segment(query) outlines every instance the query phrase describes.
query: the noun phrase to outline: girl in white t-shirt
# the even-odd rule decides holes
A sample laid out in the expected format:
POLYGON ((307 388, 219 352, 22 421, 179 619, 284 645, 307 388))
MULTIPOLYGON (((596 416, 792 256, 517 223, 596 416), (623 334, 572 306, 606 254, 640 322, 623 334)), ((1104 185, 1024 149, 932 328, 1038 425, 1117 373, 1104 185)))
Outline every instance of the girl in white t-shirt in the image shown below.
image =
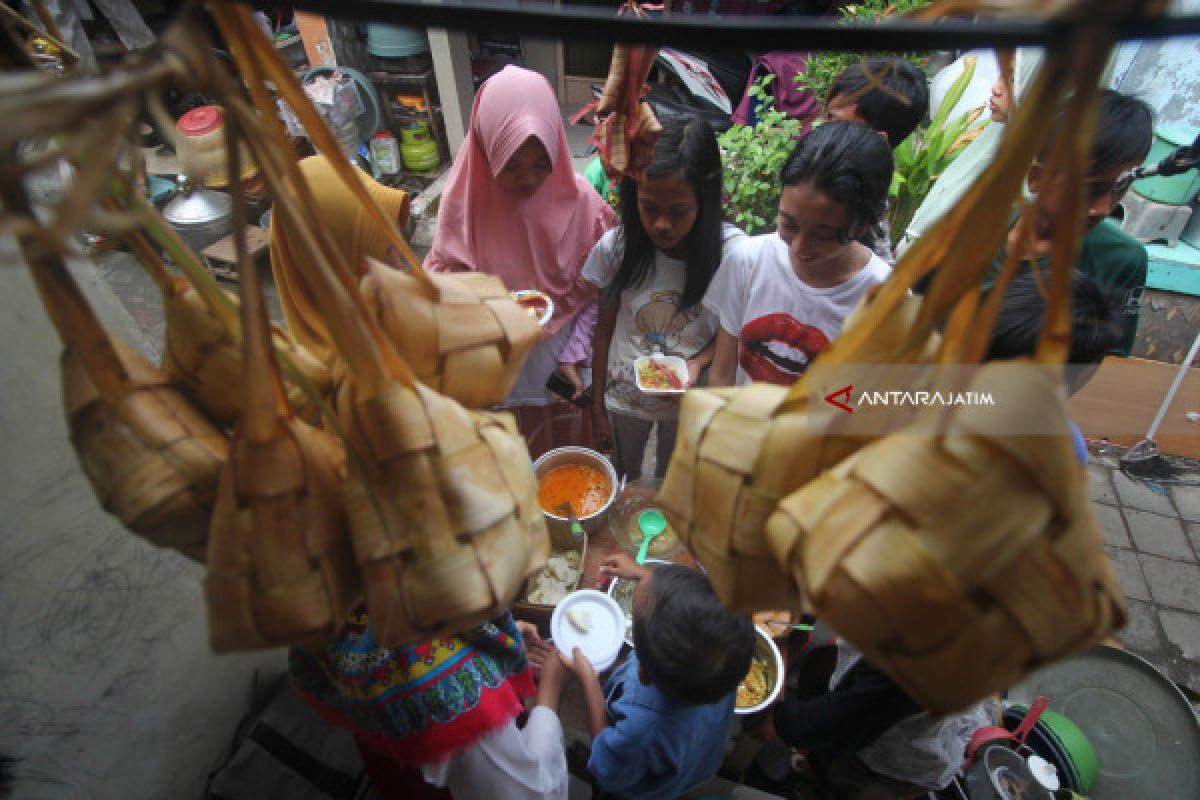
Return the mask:
POLYGON ((854 122, 827 122, 801 139, 783 169, 777 232, 741 239, 730 249, 703 302, 719 319, 714 359, 709 379, 710 385, 730 385, 761 381, 787 385, 795 382, 812 360, 840 333, 845 319, 871 286, 884 282, 891 268, 859 241, 877 230, 884 213, 893 167, 892 152, 884 138, 868 127, 854 122))
POLYGON ((690 386, 711 362, 717 320, 701 303, 722 259, 724 243, 741 232, 721 221, 721 161, 714 131, 700 118, 676 117, 665 121, 644 179, 638 182, 626 177, 619 186, 622 225, 601 237, 584 265, 581 275, 602 289, 593 352, 593 427, 599 446, 613 449, 619 472, 637 480, 652 427, 658 424, 656 477, 662 477, 674 445, 679 409, 677 398, 645 395, 635 386, 634 361, 657 350, 687 360, 690 386))

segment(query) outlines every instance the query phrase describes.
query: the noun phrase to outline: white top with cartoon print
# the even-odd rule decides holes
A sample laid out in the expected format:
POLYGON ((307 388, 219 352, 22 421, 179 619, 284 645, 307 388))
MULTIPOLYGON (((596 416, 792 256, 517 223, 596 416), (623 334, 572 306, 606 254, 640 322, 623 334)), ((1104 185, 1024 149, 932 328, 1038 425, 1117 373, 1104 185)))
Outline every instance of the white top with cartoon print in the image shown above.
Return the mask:
MULTIPOLYGON (((674 419, 679 414, 679 403, 676 398, 648 396, 637 389, 633 366, 637 357, 653 353, 656 347, 664 354, 692 358, 712 340, 717 328, 717 317, 699 302, 682 313, 676 307, 685 285, 686 263, 656 250, 653 270, 641 286, 623 289, 609 351, 605 399, 606 408, 610 411, 650 420, 674 419)), ((620 266, 621 250, 617 229, 608 230, 594 247, 582 270, 583 277, 602 289, 611 283, 620 266)), ((722 230, 726 248, 732 238, 745 236, 737 227, 726 224, 722 230)))

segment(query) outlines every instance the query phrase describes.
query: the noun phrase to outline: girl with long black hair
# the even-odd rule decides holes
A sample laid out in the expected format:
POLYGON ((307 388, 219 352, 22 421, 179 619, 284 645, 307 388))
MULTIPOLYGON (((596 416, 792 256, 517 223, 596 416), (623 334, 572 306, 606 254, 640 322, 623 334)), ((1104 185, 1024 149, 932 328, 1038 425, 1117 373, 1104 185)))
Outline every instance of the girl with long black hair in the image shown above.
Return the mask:
POLYGON ((640 356, 659 352, 684 358, 688 367, 688 385, 694 383, 711 361, 716 318, 701 302, 720 264, 726 243, 741 232, 722 222, 720 153, 713 130, 704 120, 691 117, 668 117, 643 180, 624 179, 619 188, 622 224, 599 239, 581 273, 602 290, 593 353, 593 427, 599 445, 613 447, 619 472, 637 480, 652 427, 658 424, 656 477, 662 477, 674 445, 679 409, 677 398, 647 395, 637 388, 633 362, 640 356))

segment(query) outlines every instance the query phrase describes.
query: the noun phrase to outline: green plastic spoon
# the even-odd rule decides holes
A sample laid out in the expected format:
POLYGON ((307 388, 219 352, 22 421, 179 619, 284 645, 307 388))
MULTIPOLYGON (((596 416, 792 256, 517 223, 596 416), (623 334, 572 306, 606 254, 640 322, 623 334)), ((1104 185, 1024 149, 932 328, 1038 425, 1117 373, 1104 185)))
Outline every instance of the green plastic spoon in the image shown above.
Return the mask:
POLYGON ((648 551, 649 546, 653 539, 663 533, 667 526, 667 521, 661 512, 655 509, 641 511, 638 516, 638 526, 643 536, 642 542, 636 557, 637 564, 644 564, 648 551))

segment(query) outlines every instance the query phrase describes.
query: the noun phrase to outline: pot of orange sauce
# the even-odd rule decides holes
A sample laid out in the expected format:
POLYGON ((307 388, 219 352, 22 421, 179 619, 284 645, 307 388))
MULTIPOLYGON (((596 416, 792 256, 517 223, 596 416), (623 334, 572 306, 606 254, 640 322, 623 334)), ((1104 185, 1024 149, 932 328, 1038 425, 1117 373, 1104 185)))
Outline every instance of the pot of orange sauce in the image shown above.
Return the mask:
POLYGON ((560 511, 561 504, 568 502, 584 530, 589 533, 602 526, 619 490, 617 474, 612 464, 598 452, 585 448, 571 446, 554 449, 543 454, 533 465, 539 484, 539 501, 545 515, 552 545, 555 550, 578 549, 578 544, 573 542, 568 517, 560 511))

